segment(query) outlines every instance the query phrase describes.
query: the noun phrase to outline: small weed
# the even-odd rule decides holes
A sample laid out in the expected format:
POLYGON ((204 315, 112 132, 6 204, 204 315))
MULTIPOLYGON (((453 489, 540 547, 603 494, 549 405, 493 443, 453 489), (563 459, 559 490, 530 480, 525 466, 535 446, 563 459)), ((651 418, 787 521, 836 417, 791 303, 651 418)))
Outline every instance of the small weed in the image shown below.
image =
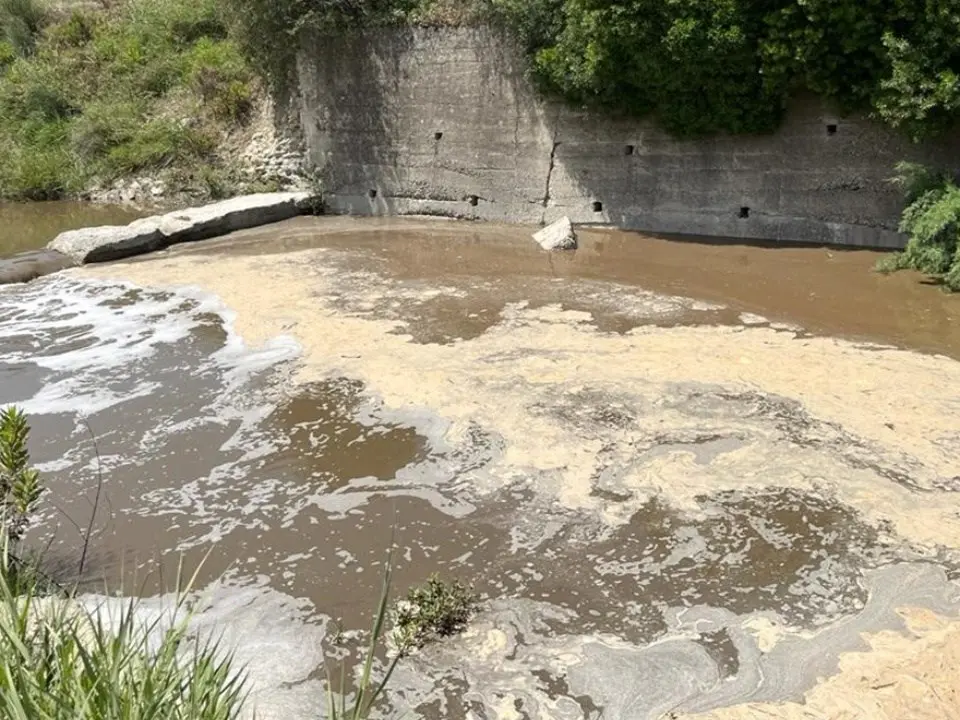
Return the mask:
POLYGON ((16 407, 8 407, 0 412, 0 518, 6 531, 6 538, 0 542, 18 542, 22 536, 42 492, 38 471, 31 467, 27 443, 30 430, 25 414, 16 407))
POLYGON ((230 172, 225 169, 209 165, 203 165, 198 172, 198 179, 202 188, 210 198, 217 200, 226 198, 236 194, 238 183, 230 172))
POLYGON ((902 253, 896 252, 884 256, 877 261, 875 265, 875 270, 880 273, 884 274, 888 274, 902 269, 902 253))
POLYGON ((423 585, 410 589, 406 598, 395 603, 392 613, 391 645, 399 656, 420 648, 429 642, 462 632, 479 607, 479 600, 473 591, 458 581, 445 582, 434 574, 423 585))

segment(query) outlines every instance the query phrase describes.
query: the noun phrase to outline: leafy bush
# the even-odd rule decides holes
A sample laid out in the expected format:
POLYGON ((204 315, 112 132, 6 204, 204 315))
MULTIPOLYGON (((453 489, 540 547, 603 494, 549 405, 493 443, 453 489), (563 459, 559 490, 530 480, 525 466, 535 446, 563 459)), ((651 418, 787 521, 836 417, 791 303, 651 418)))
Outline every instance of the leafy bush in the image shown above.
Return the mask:
POLYGON ((716 132, 762 132, 776 127, 791 93, 803 86, 834 102, 842 111, 865 110, 918 138, 934 134, 955 123, 960 109, 960 17, 956 0, 928 0, 914 4, 882 0, 696 0, 491 0, 494 13, 520 34, 532 57, 534 71, 545 89, 579 103, 592 104, 629 114, 654 113, 671 132, 680 135, 700 135, 716 132))
POLYGON ((953 291, 960 291, 960 189, 950 177, 913 164, 899 164, 897 182, 904 190, 908 203, 901 218, 900 231, 910 236, 905 251, 887 257, 878 264, 878 270, 886 272, 910 268, 929 274, 941 280, 946 288, 953 291))
POLYGON ((401 655, 424 646, 429 641, 461 632, 478 609, 478 598, 472 591, 458 581, 444 582, 436 575, 432 575, 424 585, 412 588, 404 599, 395 604, 392 614, 393 627, 390 638, 393 648, 401 655))

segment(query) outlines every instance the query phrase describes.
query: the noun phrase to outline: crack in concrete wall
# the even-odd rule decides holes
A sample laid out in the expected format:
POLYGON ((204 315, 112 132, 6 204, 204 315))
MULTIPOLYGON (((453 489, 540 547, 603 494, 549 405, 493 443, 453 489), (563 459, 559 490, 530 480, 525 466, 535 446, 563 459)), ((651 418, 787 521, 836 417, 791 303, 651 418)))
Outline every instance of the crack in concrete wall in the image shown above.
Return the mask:
MULTIPOLYGON (((555 141, 552 146, 549 157, 545 183, 544 195, 542 203, 543 207, 546 209, 549 205, 551 197, 551 182, 556 160, 556 151, 560 144, 561 143, 555 141)), ((541 219, 541 224, 545 221, 545 217, 541 219)))

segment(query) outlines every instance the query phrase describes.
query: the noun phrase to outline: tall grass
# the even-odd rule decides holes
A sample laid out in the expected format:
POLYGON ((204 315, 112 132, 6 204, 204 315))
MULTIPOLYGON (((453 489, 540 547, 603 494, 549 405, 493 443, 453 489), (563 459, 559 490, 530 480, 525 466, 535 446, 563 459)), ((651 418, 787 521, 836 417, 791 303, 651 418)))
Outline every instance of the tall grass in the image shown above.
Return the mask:
POLYGON ((16 55, 27 56, 33 52, 44 18, 44 10, 37 0, 0 0, 0 39, 8 45, 9 51, 16 55))
POLYGON ((89 607, 67 596, 46 595, 30 581, 13 585, 9 553, 4 549, 0 556, 0 717, 10 720, 232 720, 237 717, 244 695, 244 677, 231 669, 231 657, 214 644, 188 632, 189 611, 182 593, 168 614, 147 621, 138 611, 137 600, 129 600, 116 612, 104 605, 89 607))
POLYGON ((392 560, 388 557, 382 582, 380 598, 374 618, 368 645, 365 649, 359 676, 354 690, 352 702, 348 700, 349 693, 342 663, 339 683, 336 687, 328 663, 324 662, 327 675, 327 720, 366 720, 377 703, 382 699, 390 679, 404 653, 396 652, 390 661, 382 678, 377 682, 373 677, 373 668, 379 646, 384 636, 384 632, 389 613, 389 601, 392 578, 392 560))
POLYGON ((140 611, 137 600, 131 599, 116 607, 107 600, 91 605, 44 581, 38 567, 23 560, 21 538, 40 494, 39 474, 31 467, 27 443, 29 428, 25 415, 14 407, 0 411, 0 716, 6 720, 234 720, 238 715, 246 691, 243 676, 231 668, 231 655, 212 641, 190 633, 191 610, 186 599, 197 575, 189 579, 166 611, 149 617, 140 611))

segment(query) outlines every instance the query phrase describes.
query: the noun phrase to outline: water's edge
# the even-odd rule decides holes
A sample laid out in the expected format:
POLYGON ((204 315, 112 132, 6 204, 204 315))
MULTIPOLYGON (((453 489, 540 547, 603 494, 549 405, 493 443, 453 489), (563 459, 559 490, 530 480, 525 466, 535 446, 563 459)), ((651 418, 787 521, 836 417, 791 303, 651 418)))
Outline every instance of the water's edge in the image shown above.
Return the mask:
POLYGON ((311 192, 278 192, 237 197, 211 204, 135 220, 125 225, 104 225, 60 232, 45 248, 22 252, 0 262, 0 285, 25 282, 77 265, 122 259, 163 249, 176 244, 216 238, 235 231, 262 226, 312 212, 316 206, 311 192))

